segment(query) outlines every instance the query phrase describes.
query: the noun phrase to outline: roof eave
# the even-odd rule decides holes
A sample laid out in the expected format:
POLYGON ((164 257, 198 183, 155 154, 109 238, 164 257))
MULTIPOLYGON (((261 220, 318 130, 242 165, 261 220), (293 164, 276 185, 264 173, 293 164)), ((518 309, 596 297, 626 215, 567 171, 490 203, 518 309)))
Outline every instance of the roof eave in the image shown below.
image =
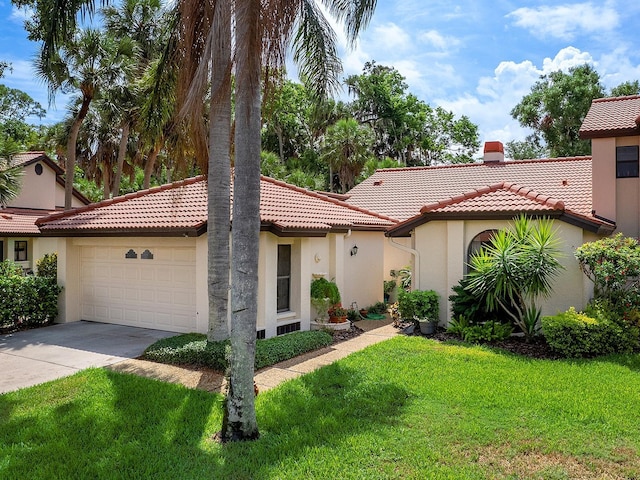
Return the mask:
POLYGON ((123 229, 119 228, 113 229, 94 229, 62 228, 58 229, 54 228, 49 228, 41 229, 41 236, 50 237, 155 237, 197 237, 205 233, 200 225, 195 227, 181 228, 159 228, 137 229, 123 229))
POLYGON ((605 130, 581 131, 579 133, 580 138, 584 140, 591 139, 605 138, 618 137, 635 136, 640 135, 640 128, 636 127, 634 128, 617 129, 605 130))

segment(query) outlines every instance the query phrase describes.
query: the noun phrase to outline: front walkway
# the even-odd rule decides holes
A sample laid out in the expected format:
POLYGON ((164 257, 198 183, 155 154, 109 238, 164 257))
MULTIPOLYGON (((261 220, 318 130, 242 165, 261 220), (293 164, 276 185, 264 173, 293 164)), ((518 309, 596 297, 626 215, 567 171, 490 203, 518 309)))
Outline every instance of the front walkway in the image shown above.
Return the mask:
MULTIPOLYGON (((355 338, 312 352, 291 359, 260 370, 256 372, 255 381, 260 391, 265 391, 275 387, 286 380, 293 379, 343 358, 354 352, 361 350, 369 346, 391 338, 397 335, 399 330, 388 324, 377 328, 369 329, 372 325, 383 323, 374 321, 363 326, 366 331, 355 338)), ((195 388, 215 392, 222 392, 224 388, 224 376, 209 369, 185 368, 141 360, 132 359, 110 366, 112 370, 124 373, 130 373, 173 383, 179 383, 191 388, 195 388)))

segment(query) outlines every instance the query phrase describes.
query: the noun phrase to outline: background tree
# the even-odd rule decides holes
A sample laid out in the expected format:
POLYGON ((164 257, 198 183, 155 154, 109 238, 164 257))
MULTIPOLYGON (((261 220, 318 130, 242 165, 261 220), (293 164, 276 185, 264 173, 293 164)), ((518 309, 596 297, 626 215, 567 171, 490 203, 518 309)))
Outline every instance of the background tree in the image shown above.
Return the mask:
MULTIPOLYGON (((342 194, 354 186, 355 180, 361 172, 367 160, 371 158, 370 152, 374 141, 373 133, 368 126, 359 124, 354 118, 340 120, 327 129, 322 150, 321 158, 329 164, 331 174, 336 173, 342 194)), ((330 177, 330 187, 333 192, 333 179, 330 177)))
POLYGON ((507 142, 505 146, 505 156, 510 159, 517 160, 543 158, 548 156, 546 150, 535 142, 532 138, 531 140, 519 141, 515 141, 515 140, 507 142))
POLYGON ((612 88, 609 96, 613 97, 624 96, 629 96, 636 95, 640 94, 640 81, 636 80, 632 81, 628 81, 621 84, 616 87, 612 88))
POLYGON ((2 152, 0 152, 0 207, 6 206, 8 203, 19 195, 21 187, 22 170, 18 168, 12 167, 7 159, 2 156, 2 152))

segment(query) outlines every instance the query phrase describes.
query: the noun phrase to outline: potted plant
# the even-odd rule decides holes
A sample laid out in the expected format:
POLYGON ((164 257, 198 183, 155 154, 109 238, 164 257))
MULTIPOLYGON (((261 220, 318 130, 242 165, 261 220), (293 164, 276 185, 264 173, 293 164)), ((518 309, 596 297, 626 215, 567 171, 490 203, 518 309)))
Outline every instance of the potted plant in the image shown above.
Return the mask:
POLYGON ((385 303, 386 303, 390 302, 392 294, 396 291, 397 284, 395 280, 385 280, 383 283, 383 287, 384 299, 385 303))
POLYGON ((340 306, 335 306, 329 310, 329 323, 343 323, 347 321, 347 317, 348 311, 340 306))
POLYGON ((329 315, 329 311, 332 306, 339 305, 341 299, 338 287, 335 283, 324 278, 317 278, 312 281, 310 289, 311 304, 316 311, 316 316, 315 321, 318 323, 325 323, 329 315))
POLYGON ((413 321, 423 334, 434 334, 437 325, 439 313, 439 301, 438 294, 432 290, 416 290, 409 292, 401 291, 399 293, 398 311, 403 319, 413 321))

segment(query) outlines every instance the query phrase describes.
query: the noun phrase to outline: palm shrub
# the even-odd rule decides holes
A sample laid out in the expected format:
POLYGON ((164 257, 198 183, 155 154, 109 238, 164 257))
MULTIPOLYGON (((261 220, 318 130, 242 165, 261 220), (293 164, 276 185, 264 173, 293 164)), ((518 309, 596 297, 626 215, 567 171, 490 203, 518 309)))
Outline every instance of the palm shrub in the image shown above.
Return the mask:
POLYGON ((558 243, 553 227, 553 221, 547 218, 543 218, 534 223, 531 218, 521 215, 516 218, 511 227, 496 232, 489 243, 471 257, 468 289, 474 294, 485 298, 490 311, 496 311, 500 306, 523 332, 528 340, 539 333, 540 325, 540 310, 535 301, 541 297, 548 297, 552 291, 551 283, 562 267, 557 258, 560 254, 558 243))

